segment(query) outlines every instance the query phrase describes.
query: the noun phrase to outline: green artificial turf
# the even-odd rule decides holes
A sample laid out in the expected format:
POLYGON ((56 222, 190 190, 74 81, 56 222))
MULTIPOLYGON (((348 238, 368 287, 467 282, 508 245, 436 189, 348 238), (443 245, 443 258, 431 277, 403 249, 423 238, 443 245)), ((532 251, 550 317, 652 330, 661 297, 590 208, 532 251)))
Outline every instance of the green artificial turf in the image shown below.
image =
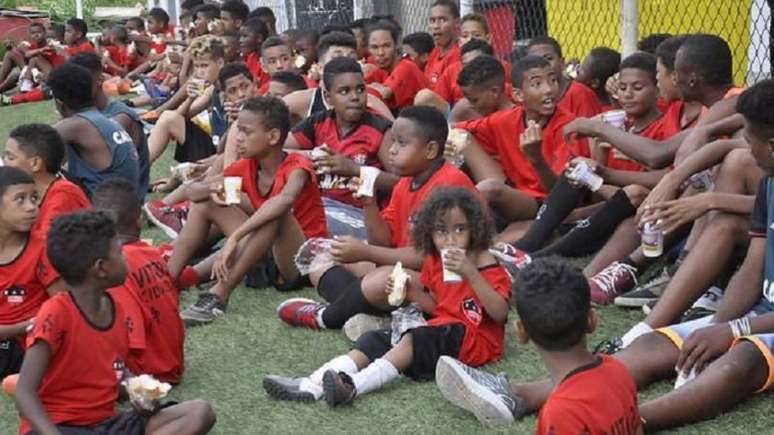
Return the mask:
MULTIPOLYGON (((280 402, 268 399, 260 386, 265 374, 306 375, 332 357, 348 350, 350 344, 338 330, 317 332, 287 327, 276 318, 275 307, 286 298, 298 296, 317 298, 312 288, 298 293, 280 294, 271 289, 240 288, 231 299, 226 317, 210 326, 191 329, 186 334, 186 370, 183 384, 173 390, 171 397, 176 400, 203 398, 211 402, 217 413, 218 421, 212 433, 221 434, 252 434, 275 433, 311 434, 344 433, 534 433, 535 417, 526 418, 511 427, 499 430, 484 430, 472 416, 457 409, 445 401, 432 382, 419 383, 402 378, 381 391, 368 395, 349 407, 331 410, 324 403, 304 404, 280 402)), ((667 432, 686 434, 733 434, 774 433, 769 420, 774 413, 774 406, 769 395, 759 395, 739 406, 732 412, 706 422, 667 432)), ((510 324, 506 336, 506 357, 488 368, 493 371, 504 371, 514 380, 532 380, 545 377, 547 372, 533 347, 517 345, 510 324)), ((58 118, 51 102, 0 108, 0 148, 13 126, 27 122, 52 122, 58 118)), ((610 336, 619 336, 644 316, 640 311, 628 311, 612 307, 601 309, 599 330, 588 339, 592 344, 610 336)), ((0 435, 16 433, 18 420, 12 401, 3 395, 0 399, 0 435)), ((651 399, 669 390, 672 382, 662 382, 640 393, 640 401, 651 399)), ((171 152, 167 152, 154 167, 152 178, 161 176, 171 161, 171 152)), ((148 227, 142 236, 154 238, 157 243, 166 238, 159 230, 148 227)), ((186 306, 195 300, 195 293, 182 294, 181 306, 186 306)))

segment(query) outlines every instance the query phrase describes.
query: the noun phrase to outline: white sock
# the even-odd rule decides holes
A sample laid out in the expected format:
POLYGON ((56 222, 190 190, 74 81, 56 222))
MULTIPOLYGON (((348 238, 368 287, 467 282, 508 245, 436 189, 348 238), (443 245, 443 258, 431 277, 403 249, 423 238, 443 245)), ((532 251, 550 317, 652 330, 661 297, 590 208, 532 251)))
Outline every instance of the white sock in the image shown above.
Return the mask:
POLYGON ((639 322, 626 333, 622 338, 622 343, 624 348, 629 346, 634 340, 641 336, 653 331, 653 328, 647 324, 643 322, 639 322))
POLYGON ((352 375, 352 379, 355 387, 356 393, 358 397, 380 388, 398 377, 400 372, 386 359, 379 358, 359 372, 352 375))
POLYGON ((327 329, 327 327, 324 323, 322 315, 326 308, 321 308, 317 313, 316 317, 316 321, 319 327, 322 328, 327 329))
POLYGON ((322 397, 323 391, 322 380, 324 373, 328 370, 333 370, 350 374, 355 374, 358 370, 356 364, 348 355, 340 355, 325 363, 308 377, 303 379, 299 387, 303 391, 309 392, 314 395, 318 400, 322 397))

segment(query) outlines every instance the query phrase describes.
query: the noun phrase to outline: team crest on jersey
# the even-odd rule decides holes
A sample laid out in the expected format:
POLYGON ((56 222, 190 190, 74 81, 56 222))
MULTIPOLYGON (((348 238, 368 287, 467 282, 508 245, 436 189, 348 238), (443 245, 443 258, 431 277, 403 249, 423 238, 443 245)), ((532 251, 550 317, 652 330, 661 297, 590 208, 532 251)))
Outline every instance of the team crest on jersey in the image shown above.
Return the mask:
POLYGON ((114 370, 117 381, 119 381, 123 378, 125 369, 125 364, 123 360, 119 358, 120 359, 115 359, 113 363, 113 370, 114 370))
POLYGON ((4 295, 9 304, 19 304, 24 302, 25 297, 27 293, 25 289, 21 287, 17 286, 12 286, 4 291, 4 295))
POLYGON ((470 322, 476 325, 480 324, 482 317, 482 310, 478 303, 472 298, 467 298, 462 303, 462 310, 465 315, 470 322))

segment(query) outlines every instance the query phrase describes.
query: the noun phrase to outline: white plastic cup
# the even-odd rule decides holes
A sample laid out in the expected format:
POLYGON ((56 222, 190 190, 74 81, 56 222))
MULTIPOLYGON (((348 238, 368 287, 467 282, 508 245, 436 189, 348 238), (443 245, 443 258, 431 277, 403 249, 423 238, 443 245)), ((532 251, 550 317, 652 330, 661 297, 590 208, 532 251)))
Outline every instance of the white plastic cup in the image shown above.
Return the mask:
POLYGON ((595 192, 600 189, 604 182, 603 178, 596 174, 588 164, 584 162, 577 163, 569 175, 568 176, 580 184, 586 187, 593 192, 595 192))
POLYGON ((643 228, 641 236, 641 247, 644 256, 652 258, 660 257, 663 253, 663 233, 658 223, 647 222, 643 228))
POLYGON ((461 252, 463 255, 465 252, 462 248, 444 248, 440 250, 441 256, 442 264, 444 264, 443 273, 443 281, 446 283, 458 283, 462 281, 462 276, 455 272, 449 270, 445 267, 445 263, 447 256, 449 252, 461 252))
POLYGON ((366 166, 361 166, 360 169, 359 180, 359 184, 356 195, 360 197, 373 197, 376 179, 381 171, 377 168, 366 166))
POLYGON ((225 200, 226 204, 231 205, 241 204, 241 199, 242 177, 224 177, 224 184, 225 200))
POLYGON ((601 114, 601 118, 603 122, 612 126, 619 129, 623 130, 625 127, 626 112, 623 110, 611 110, 613 111, 608 111, 601 114))

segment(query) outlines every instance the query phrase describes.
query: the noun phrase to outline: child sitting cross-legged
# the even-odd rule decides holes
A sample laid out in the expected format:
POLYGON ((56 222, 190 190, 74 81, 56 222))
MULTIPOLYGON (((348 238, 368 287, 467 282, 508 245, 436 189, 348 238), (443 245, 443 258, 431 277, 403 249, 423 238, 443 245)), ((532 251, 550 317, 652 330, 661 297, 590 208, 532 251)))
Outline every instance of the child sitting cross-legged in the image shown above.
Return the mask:
MULTIPOLYGON (((349 353, 332 359, 307 377, 294 379, 272 376, 264 378, 263 385, 269 395, 282 400, 311 401, 325 397, 326 402, 333 407, 347 403, 394 380, 402 373, 416 380, 433 379, 436 362, 443 355, 454 356, 474 366, 482 365, 500 358, 503 352, 504 325, 508 315, 508 300, 511 289, 511 279, 506 271, 488 251, 494 232, 493 224, 481 199, 467 189, 458 187, 440 187, 423 205, 416 218, 412 233, 416 248, 425 256, 420 279, 407 281, 404 304, 415 303, 430 316, 426 325, 402 331, 398 343, 392 342, 390 330, 371 331, 361 336, 349 353), (452 281, 447 276, 450 271, 459 278, 452 281)), ((401 285, 390 277, 385 288, 387 292, 403 290, 401 285)))
POLYGON ((45 302, 36 316, 37 322, 27 338, 28 349, 22 366, 15 397, 17 408, 22 416, 19 434, 93 433, 152 434, 170 433, 183 434, 206 434, 215 422, 215 416, 209 404, 200 400, 186 402, 171 406, 148 406, 148 412, 136 410, 117 413, 115 407, 119 394, 119 383, 129 375, 125 370, 125 362, 128 356, 131 319, 123 308, 106 290, 125 281, 127 270, 113 220, 106 212, 87 211, 61 216, 54 221, 47 244, 49 259, 66 283, 69 291, 60 293, 45 302))

